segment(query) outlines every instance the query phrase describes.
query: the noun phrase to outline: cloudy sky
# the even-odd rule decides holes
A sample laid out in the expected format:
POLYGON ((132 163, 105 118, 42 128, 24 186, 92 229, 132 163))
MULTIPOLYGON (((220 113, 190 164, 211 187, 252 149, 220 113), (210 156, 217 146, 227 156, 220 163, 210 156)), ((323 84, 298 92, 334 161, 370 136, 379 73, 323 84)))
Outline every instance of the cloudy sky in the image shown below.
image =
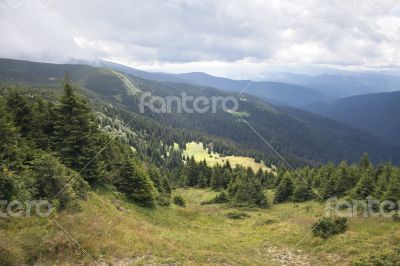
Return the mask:
POLYGON ((147 70, 171 72, 203 71, 212 74, 236 78, 260 78, 271 69, 278 70, 298 71, 305 68, 373 69, 395 69, 400 67, 400 2, 396 0, 248 0, 241 1, 197 0, 158 0, 115 0, 111 1, 91 0, 0 0, 0 57, 60 63, 78 59, 90 60, 101 59, 120 63, 147 70))

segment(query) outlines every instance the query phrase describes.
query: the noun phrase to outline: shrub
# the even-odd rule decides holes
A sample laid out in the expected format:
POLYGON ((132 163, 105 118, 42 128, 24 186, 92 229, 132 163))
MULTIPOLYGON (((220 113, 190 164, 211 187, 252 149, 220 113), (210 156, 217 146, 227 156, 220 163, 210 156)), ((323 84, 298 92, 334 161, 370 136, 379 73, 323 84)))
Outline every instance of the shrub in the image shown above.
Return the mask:
POLYGON ((395 215, 394 213, 392 217, 394 221, 399 222, 400 222, 400 217, 399 213, 395 213, 395 215))
POLYGON ((228 191, 230 200, 233 206, 240 207, 255 207, 268 208, 268 202, 266 197, 263 191, 260 181, 250 174, 246 173, 248 175, 240 174, 234 179, 230 183, 228 187, 228 191))
POLYGON ((201 202, 201 205, 212 204, 226 203, 230 201, 229 200, 227 193, 224 191, 223 191, 220 193, 212 199, 208 201, 205 201, 201 202))
POLYGON ((321 219, 313 225, 313 232, 314 236, 316 236, 321 237, 325 239, 333 235, 342 233, 346 231, 348 226, 347 223, 347 218, 343 217, 333 218, 323 218, 321 219))
POLYGON ((175 195, 173 198, 173 200, 174 204, 181 207, 185 207, 186 206, 186 202, 184 198, 180 195, 175 195))
POLYGON ((238 212, 234 211, 236 212, 230 212, 226 214, 227 218, 232 219, 241 219, 248 218, 251 216, 244 212, 238 212))
POLYGON ((367 256, 362 257, 356 261, 354 263, 355 266, 396 266, 400 265, 400 250, 398 249, 397 249, 393 251, 389 250, 390 251, 382 251, 371 254, 365 255, 367 256))

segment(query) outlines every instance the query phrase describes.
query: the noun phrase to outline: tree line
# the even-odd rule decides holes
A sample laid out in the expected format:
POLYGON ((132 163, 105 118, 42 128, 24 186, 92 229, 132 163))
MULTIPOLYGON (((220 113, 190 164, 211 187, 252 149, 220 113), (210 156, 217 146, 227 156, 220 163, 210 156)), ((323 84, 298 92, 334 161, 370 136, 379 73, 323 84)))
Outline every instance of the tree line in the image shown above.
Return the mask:
POLYGON ((124 142, 113 141, 113 136, 102 131, 98 120, 86 99, 76 94, 67 77, 64 82, 64 94, 55 101, 49 101, 35 94, 30 94, 17 88, 8 88, 0 99, 0 197, 5 200, 47 199, 52 201, 54 206, 66 207, 77 199, 85 197, 90 187, 104 187, 111 186, 139 204, 145 206, 151 206, 169 204, 171 191, 171 187, 167 178, 159 172, 159 169, 148 162, 145 163, 139 159, 133 148, 124 142))

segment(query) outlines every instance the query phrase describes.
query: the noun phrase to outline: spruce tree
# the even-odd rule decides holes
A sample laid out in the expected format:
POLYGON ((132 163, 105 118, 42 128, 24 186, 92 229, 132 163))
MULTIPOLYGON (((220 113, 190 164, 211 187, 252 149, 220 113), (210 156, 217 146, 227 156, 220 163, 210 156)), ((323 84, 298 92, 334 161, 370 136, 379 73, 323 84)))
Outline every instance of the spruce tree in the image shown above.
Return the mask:
POLYGON ((92 184, 99 183, 104 176, 103 168, 103 164, 100 159, 96 155, 102 147, 99 141, 100 136, 98 128, 87 101, 77 95, 76 96, 67 76, 64 81, 64 95, 61 97, 60 104, 56 109, 57 114, 54 124, 54 139, 53 137, 54 148, 58 153, 63 163, 69 167, 81 173, 85 180, 92 184))
POLYGON ((293 189, 293 184, 290 173, 288 172, 286 172, 283 177, 279 185, 276 190, 274 201, 276 203, 284 202, 285 201, 289 200, 293 193, 294 187, 293 189))
POLYGON ((118 178, 114 182, 115 186, 122 192, 124 192, 127 196, 138 204, 147 207, 151 207, 155 206, 157 195, 156 190, 152 181, 141 165, 137 162, 131 158, 126 158, 123 163, 120 170, 120 174, 118 178))
POLYGON ((352 196, 357 199, 360 199, 365 200, 368 196, 372 196, 374 192, 375 186, 375 180, 373 176, 373 171, 372 167, 369 167, 369 168, 362 171, 361 177, 353 191, 352 196))
POLYGON ((398 170, 394 171, 393 170, 393 174, 390 176, 390 180, 389 183, 387 187, 387 191, 383 194, 382 199, 383 200, 388 200, 393 202, 397 204, 398 201, 400 201, 400 171, 398 170))

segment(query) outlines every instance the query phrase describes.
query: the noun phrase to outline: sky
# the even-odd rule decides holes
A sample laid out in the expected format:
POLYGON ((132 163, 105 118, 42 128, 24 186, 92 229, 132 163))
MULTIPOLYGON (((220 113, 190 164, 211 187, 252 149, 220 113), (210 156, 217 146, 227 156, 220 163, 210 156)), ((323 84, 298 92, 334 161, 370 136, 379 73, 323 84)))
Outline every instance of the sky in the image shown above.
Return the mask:
POLYGON ((112 0, 0 0, 0 57, 46 62, 63 63, 78 60, 107 60, 150 71, 159 71, 176 73, 197 71, 233 78, 261 79, 271 71, 306 72, 328 71, 332 69, 360 70, 371 69, 375 70, 400 69, 400 1, 396 0, 249 0, 242 1, 198 0, 165 0, 161 1, 147 0, 112 0))

